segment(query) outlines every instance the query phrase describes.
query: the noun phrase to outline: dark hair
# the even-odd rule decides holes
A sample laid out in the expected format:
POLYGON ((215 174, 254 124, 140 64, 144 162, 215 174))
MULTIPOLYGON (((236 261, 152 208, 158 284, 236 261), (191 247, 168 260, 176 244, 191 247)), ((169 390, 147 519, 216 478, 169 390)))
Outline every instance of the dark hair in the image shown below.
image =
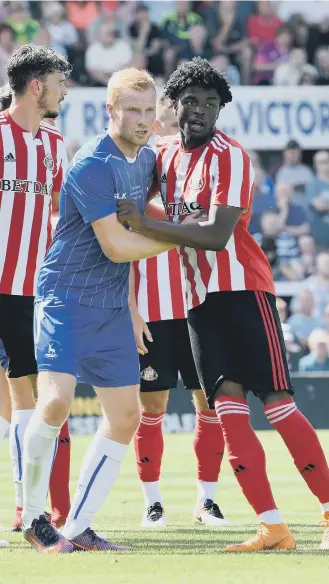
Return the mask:
POLYGON ((196 57, 191 60, 183 63, 174 71, 165 85, 164 90, 165 96, 175 103, 180 92, 187 87, 194 85, 203 87, 205 89, 212 89, 216 90, 220 98, 221 107, 232 101, 232 94, 230 89, 230 85, 224 73, 219 72, 213 67, 209 61, 200 57, 196 57))
POLYGON ((5 31, 10 32, 13 38, 14 38, 15 34, 14 30, 9 24, 5 23, 1 23, 0 26, 0 34, 5 31))
POLYGON ((11 104, 12 100, 12 93, 10 88, 8 84, 0 88, 0 110, 1 112, 9 108, 11 104))
POLYGON ((66 59, 61 55, 57 53, 47 46, 42 46, 24 45, 17 50, 9 60, 6 67, 11 90, 18 95, 22 95, 26 90, 28 83, 33 79, 44 81, 47 76, 55 72, 62 72, 68 77, 72 70, 72 67, 66 59))

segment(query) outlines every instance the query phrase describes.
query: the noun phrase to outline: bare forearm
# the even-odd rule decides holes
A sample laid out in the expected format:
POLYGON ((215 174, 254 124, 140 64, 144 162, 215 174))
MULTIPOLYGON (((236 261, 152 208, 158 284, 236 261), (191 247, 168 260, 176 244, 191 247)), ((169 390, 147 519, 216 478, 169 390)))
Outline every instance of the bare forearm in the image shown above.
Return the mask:
POLYGON ((221 241, 217 231, 213 228, 214 226, 207 221, 203 222, 190 224, 188 223, 176 224, 166 221, 160 221, 144 217, 139 232, 148 237, 164 241, 172 242, 178 245, 184 245, 198 249, 202 249, 220 251, 225 248, 226 242, 221 241))
POLYGON ((131 312, 138 312, 137 307, 135 288, 135 278, 134 267, 132 263, 130 267, 129 284, 129 296, 128 300, 129 306, 131 312))
POLYGON ((129 231, 125 233, 116 244, 116 251, 115 256, 110 258, 117 263, 135 261, 157 255, 163 252, 167 251, 176 247, 174 243, 162 240, 155 240, 138 233, 129 231))
POLYGON ((310 225, 306 223, 299 226, 286 226, 286 231, 290 233, 296 237, 299 237, 303 235, 306 235, 310 233, 310 225))

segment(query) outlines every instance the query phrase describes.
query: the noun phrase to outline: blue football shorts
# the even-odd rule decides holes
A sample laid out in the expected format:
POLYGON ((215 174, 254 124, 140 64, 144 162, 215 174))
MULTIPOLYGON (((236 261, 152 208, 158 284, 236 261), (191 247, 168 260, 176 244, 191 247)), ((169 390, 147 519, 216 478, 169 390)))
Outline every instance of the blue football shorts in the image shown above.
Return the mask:
POLYGON ((98 387, 116 387, 138 385, 140 380, 138 356, 129 307, 125 306, 117 308, 99 308, 76 304, 65 305, 61 300, 53 298, 35 302, 34 327, 35 349, 38 371, 53 371, 71 374, 82 381, 98 387))

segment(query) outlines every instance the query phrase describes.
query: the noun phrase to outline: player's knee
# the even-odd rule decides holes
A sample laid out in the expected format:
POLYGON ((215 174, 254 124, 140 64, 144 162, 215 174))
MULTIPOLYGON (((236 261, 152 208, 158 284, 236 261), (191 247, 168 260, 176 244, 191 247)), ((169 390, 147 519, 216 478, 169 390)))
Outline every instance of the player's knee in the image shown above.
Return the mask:
POLYGON ((61 426, 65 421, 69 415, 70 411, 71 403, 71 399, 68 398, 68 396, 54 396, 46 402, 38 403, 44 413, 44 418, 46 422, 50 425, 57 426, 61 426))
POLYGON ((202 412, 207 411, 210 409, 205 395, 203 391, 204 390, 198 389, 200 390, 194 390, 193 393, 193 401, 195 408, 196 412, 202 412))
POLYGON ((275 391, 271 392, 265 396, 260 398, 264 405, 267 405, 273 403, 279 402, 286 399, 293 399, 291 395, 288 391, 284 390, 285 391, 275 391))
POLYGON ((246 399, 246 391, 242 385, 235 382, 228 380, 224 380, 221 384, 216 393, 214 399, 225 396, 228 397, 232 397, 240 399, 246 399))
POLYGON ((133 435, 137 430, 140 423, 140 408, 132 406, 131 407, 127 406, 120 411, 121 412, 116 414, 115 419, 109 421, 109 427, 111 435, 117 435, 118 433, 126 437, 129 442, 133 435))
POLYGON ((169 390, 163 390, 165 391, 148 392, 144 392, 140 394, 142 412, 152 414, 160 414, 166 412, 169 396, 169 390))

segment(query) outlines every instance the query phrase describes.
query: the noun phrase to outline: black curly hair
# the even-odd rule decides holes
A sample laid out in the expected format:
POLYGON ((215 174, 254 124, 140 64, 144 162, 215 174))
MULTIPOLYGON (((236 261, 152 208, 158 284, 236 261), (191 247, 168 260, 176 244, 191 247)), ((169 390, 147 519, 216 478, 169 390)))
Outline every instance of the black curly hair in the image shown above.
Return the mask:
POLYGON ((0 88, 0 112, 7 110, 10 106, 12 101, 12 92, 8 84, 0 88))
POLYGON ((9 85, 13 93, 20 95, 24 94, 29 83, 33 79, 38 79, 42 81, 50 74, 57 72, 61 72, 67 77, 71 74, 72 67, 65 57, 57 53, 50 48, 45 46, 23 45, 17 50, 9 60, 6 67, 9 81, 9 85))
POLYGON ((224 73, 219 72, 211 65, 209 61, 200 57, 195 57, 190 61, 184 62, 174 71, 167 82, 164 87, 164 95, 173 102, 176 101, 181 91, 186 88, 194 85, 203 87, 205 89, 212 89, 216 90, 220 98, 220 103, 221 107, 232 101, 232 94, 230 89, 230 85, 224 73))

